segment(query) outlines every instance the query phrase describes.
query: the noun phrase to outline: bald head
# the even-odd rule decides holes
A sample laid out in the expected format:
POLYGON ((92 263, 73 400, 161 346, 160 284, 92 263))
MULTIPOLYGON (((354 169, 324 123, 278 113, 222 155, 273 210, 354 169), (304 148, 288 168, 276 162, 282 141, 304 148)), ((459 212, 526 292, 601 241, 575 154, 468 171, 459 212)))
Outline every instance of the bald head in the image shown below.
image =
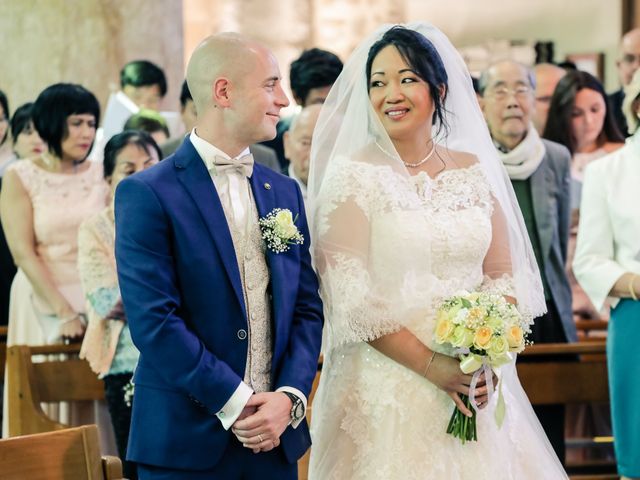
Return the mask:
POLYGON ((289 129, 290 132, 295 133, 297 130, 308 131, 310 126, 311 133, 313 131, 323 104, 313 104, 303 108, 292 120, 289 129))
POLYGON ((308 179, 310 154, 313 133, 322 107, 320 104, 311 104, 306 107, 293 119, 289 130, 285 133, 284 137, 285 157, 289 160, 294 172, 295 176, 299 179, 306 185, 308 179))
POLYGON ((479 83, 479 88, 481 95, 480 104, 493 140, 510 150, 516 147, 525 137, 529 129, 531 117, 534 107, 533 87, 535 82, 531 70, 521 63, 511 60, 507 60, 493 64, 482 73, 479 83))
POLYGON ((566 74, 566 70, 552 64, 546 63, 542 63, 535 66, 534 70, 536 82, 535 94, 536 100, 536 110, 533 118, 534 126, 541 135, 546 124, 551 99, 556 86, 562 77, 566 74))
POLYGON ((277 61, 270 50, 254 41, 235 33, 222 33, 207 38, 199 44, 189 61, 186 78, 197 110, 196 134, 231 157, 238 155, 251 144, 274 138, 281 108, 286 107, 289 102, 281 86, 281 76, 277 61))
POLYGON ((620 56, 616 63, 618 68, 621 83, 624 87, 629 84, 635 72, 640 66, 640 28, 636 28, 626 33, 622 38, 620 56))
POLYGON ((255 64, 257 51, 264 48, 238 33, 226 32, 208 37, 197 46, 190 59, 187 67, 186 80, 198 112, 202 112, 214 104, 212 87, 216 80, 221 77, 228 78, 232 83, 240 81, 247 72, 251 71, 255 64))
POLYGON ((535 84, 535 79, 530 69, 522 63, 512 60, 501 60, 491 65, 481 73, 478 83, 478 88, 481 96, 484 96, 486 90, 492 85, 496 83, 496 77, 502 77, 505 72, 510 72, 519 71, 524 77, 531 88, 534 88, 535 84))

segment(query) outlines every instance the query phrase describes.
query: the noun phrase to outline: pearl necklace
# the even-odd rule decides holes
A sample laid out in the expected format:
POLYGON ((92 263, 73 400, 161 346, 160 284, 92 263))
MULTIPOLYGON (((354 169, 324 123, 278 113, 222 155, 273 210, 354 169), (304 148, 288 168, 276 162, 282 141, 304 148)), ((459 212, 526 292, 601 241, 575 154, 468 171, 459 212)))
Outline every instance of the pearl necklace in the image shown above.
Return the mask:
POLYGON ((435 142, 432 142, 432 147, 428 154, 421 160, 420 161, 416 163, 412 163, 406 162, 403 160, 403 164, 407 167, 411 168, 415 168, 420 166, 426 162, 428 161, 435 151, 435 142))

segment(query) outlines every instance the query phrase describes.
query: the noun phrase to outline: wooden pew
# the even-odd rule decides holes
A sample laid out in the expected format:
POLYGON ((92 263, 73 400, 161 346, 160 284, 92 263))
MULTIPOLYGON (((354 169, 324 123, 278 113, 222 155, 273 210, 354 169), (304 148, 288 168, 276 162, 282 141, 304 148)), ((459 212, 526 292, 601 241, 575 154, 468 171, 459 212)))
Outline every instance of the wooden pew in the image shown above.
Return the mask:
POLYGON ((56 402, 98 400, 104 399, 104 388, 103 383, 90 368, 87 362, 78 358, 80 343, 69 345, 53 345, 32 347, 26 346, 9 346, 7 359, 9 436, 33 434, 68 428, 68 426, 53 420, 46 415, 42 407, 41 402, 56 402), (46 356, 44 361, 34 361, 33 356, 46 356))
MULTIPOLYGON (((593 338, 585 341, 569 344, 538 344, 530 346, 521 354, 521 358, 537 359, 537 361, 517 363, 518 374, 523 387, 533 405, 562 404, 568 405, 577 404, 607 404, 609 400, 608 379, 606 360, 606 338, 593 338)), ((615 474, 615 465, 611 460, 576 459, 567 461, 567 471, 573 474, 582 473, 587 475, 572 475, 571 478, 576 480, 617 478, 615 474)), ((611 450, 613 439, 609 437, 597 437, 595 438, 567 438, 567 448, 574 447, 600 450, 604 448, 611 450)))
POLYGON ((528 346, 521 355, 522 358, 536 358, 542 361, 528 363, 517 362, 517 370, 520 381, 532 404, 567 404, 593 402, 598 403, 609 402, 608 377, 606 365, 606 344, 603 340, 567 344, 563 343, 555 344, 539 344, 528 346), (578 361, 558 361, 560 356, 577 357, 578 361), (544 357, 550 357, 554 360, 544 361, 544 357))
POLYGON ((44 433, 16 437, 0 440, 0 475, 5 480, 111 480, 122 479, 122 465, 119 458, 111 456, 101 457, 97 425, 88 425, 79 427, 44 433))

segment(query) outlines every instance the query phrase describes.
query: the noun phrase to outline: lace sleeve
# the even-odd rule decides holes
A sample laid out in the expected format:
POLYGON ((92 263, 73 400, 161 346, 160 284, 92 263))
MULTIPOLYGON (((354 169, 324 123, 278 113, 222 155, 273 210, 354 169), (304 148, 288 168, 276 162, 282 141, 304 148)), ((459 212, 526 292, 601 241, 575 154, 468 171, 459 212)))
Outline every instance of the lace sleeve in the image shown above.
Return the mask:
POLYGON ((319 207, 315 217, 316 241, 314 256, 320 279, 321 292, 325 308, 324 350, 328 351, 343 344, 369 341, 399 330, 402 326, 394 319, 393 306, 382 282, 371 273, 369 253, 370 249, 371 222, 380 208, 380 191, 376 189, 377 182, 372 167, 364 168, 348 165, 343 168, 328 186, 318 203, 319 207))
POLYGON ((493 199, 491 213, 492 237, 490 245, 483 262, 483 281, 480 288, 481 291, 489 292, 499 294, 505 296, 516 297, 516 291, 514 281, 512 274, 511 253, 506 219, 498 202, 493 199))

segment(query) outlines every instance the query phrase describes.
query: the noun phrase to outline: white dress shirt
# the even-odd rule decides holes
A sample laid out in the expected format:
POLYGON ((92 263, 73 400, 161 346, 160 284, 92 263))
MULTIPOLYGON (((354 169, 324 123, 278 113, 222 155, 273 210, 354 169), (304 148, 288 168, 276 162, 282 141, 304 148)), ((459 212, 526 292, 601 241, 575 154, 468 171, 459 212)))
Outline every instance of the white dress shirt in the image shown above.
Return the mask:
MULTIPOLYGON (((215 161, 216 156, 234 161, 229 155, 203 139, 198 137, 194 128, 189 138, 196 151, 205 163, 225 211, 233 212, 234 220, 239 230, 246 232, 247 222, 254 221, 249 213, 250 202, 254 202, 248 179, 238 170, 228 170, 223 174, 216 174, 215 161)), ((227 430, 234 424, 254 392, 252 388, 242 380, 238 387, 220 411, 216 413, 223 426, 227 430)), ((305 414, 306 416, 307 398, 303 393, 294 387, 284 386, 277 389, 279 391, 292 393, 302 400, 305 414)), ((237 158, 250 154, 248 146, 237 158)), ((301 423, 303 418, 291 424, 295 428, 301 423)))
POLYGON ((576 278, 595 306, 599 311, 608 297, 612 307, 618 303, 618 298, 610 297, 609 293, 616 282, 625 272, 640 274, 640 212, 637 207, 640 203, 640 133, 636 132, 635 136, 628 139, 624 147, 586 166, 581 200, 579 229, 573 268, 576 278))

